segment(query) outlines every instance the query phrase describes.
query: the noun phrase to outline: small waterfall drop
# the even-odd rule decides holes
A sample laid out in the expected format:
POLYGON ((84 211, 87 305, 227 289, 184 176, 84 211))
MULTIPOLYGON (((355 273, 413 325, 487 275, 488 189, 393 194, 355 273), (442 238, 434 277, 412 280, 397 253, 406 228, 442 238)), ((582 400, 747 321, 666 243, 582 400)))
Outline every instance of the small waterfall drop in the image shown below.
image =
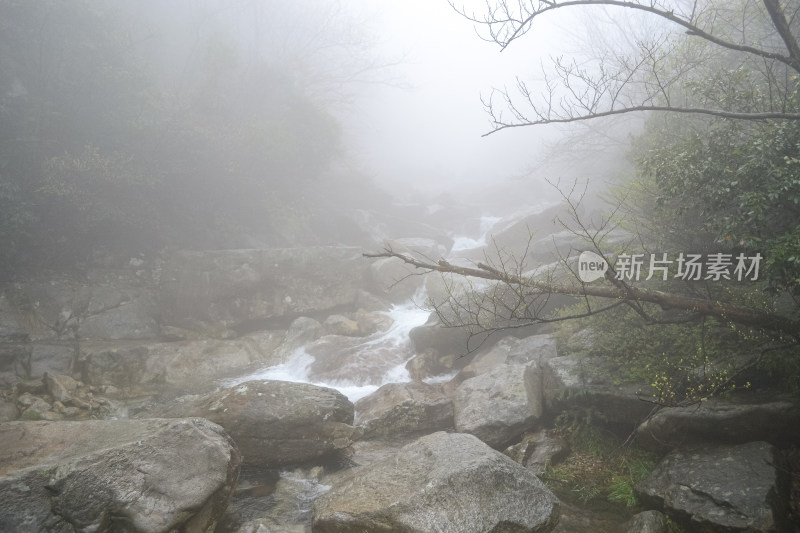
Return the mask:
POLYGON ((337 389, 353 402, 371 393, 384 384, 411 381, 405 365, 414 355, 409 336, 410 330, 427 322, 430 312, 420 307, 417 302, 424 301, 424 293, 420 291, 412 299, 385 312, 394 322, 388 330, 363 337, 324 336, 313 343, 295 350, 284 363, 266 368, 247 375, 219 382, 222 387, 231 387, 247 381, 258 380, 276 380, 307 383, 337 389), (314 368, 319 358, 326 358, 327 352, 337 352, 330 355, 346 354, 343 364, 338 364, 334 372, 319 372, 314 368), (338 376, 334 378, 314 377, 319 375, 338 376))
POLYGON ((451 252, 455 252, 460 251, 478 248, 486 246, 489 233, 492 229, 503 217, 499 217, 483 215, 480 220, 480 229, 479 227, 480 236, 476 239, 464 236, 455 236, 451 252))

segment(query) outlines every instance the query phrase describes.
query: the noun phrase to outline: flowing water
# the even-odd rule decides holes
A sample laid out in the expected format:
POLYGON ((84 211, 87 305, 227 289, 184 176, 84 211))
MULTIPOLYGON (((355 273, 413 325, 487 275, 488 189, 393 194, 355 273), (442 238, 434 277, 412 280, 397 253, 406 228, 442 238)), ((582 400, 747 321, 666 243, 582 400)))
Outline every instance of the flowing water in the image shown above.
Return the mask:
POLYGON ((221 382, 220 386, 229 387, 251 380, 277 380, 307 383, 338 389, 353 402, 373 392, 382 385, 388 383, 406 382, 411 379, 404 365, 414 356, 409 336, 410 330, 427 322, 430 312, 416 303, 424 301, 424 294, 418 293, 415 297, 401 305, 395 305, 386 313, 393 321, 392 325, 386 332, 379 332, 367 337, 324 336, 313 343, 295 350, 284 363, 263 369, 247 375, 221 382))
POLYGON ((455 236, 452 248, 451 249, 451 253, 465 250, 469 250, 486 246, 488 237, 491 231, 498 222, 502 220, 502 217, 486 216, 482 216, 480 220, 480 227, 479 231, 480 235, 477 239, 465 236, 455 236))

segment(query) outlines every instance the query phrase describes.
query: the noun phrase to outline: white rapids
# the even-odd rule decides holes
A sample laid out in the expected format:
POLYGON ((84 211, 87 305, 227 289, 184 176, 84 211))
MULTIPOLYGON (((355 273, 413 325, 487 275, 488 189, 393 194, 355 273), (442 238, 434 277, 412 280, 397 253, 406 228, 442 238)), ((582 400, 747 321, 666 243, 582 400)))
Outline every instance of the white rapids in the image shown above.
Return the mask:
POLYGON ((304 347, 295 350, 284 363, 262 369, 250 374, 222 381, 219 384, 224 387, 232 387, 247 381, 260 380, 276 380, 306 383, 337 389, 353 402, 373 392, 386 383, 399 383, 411 381, 405 365, 414 355, 409 336, 410 330, 425 323, 429 317, 430 311, 424 309, 416 303, 422 298, 419 294, 407 302, 394 306, 386 313, 393 321, 392 326, 387 331, 379 332, 364 338, 353 338, 353 344, 349 349, 363 353, 377 352, 381 349, 390 349, 401 353, 402 359, 400 363, 383 368, 386 363, 377 357, 373 363, 379 371, 379 377, 368 383, 363 383, 363 379, 359 380, 340 379, 333 381, 321 381, 312 379, 309 370, 314 361, 314 357, 308 353, 304 347))

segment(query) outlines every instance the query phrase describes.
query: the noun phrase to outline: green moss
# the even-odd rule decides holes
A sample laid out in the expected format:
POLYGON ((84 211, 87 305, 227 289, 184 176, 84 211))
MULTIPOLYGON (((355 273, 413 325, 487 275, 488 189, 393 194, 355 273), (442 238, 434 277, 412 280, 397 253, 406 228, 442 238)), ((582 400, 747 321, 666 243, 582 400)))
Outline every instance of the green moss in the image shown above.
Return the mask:
POLYGON ((33 421, 38 421, 43 419, 41 414, 37 411, 32 409, 28 409, 22 413, 21 418, 22 420, 33 421))

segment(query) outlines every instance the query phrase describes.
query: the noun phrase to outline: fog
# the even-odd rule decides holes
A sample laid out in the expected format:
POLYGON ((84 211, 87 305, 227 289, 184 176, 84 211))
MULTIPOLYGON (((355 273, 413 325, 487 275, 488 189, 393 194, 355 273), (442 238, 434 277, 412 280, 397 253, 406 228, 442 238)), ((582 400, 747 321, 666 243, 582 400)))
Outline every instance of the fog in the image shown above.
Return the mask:
POLYGON ((798 7, 774 0, 708 1, 578 2, 443 0, 0 0, 0 531, 202 531, 215 533, 341 531, 707 531, 788 531, 800 522, 800 55, 798 7))
MULTIPOLYGON (((399 79, 398 86, 378 86, 364 89, 349 119, 357 145, 356 152, 375 172, 381 183, 394 191, 403 192, 412 189, 457 192, 501 182, 524 173, 545 151, 545 145, 553 140, 557 133, 543 129, 481 137, 492 129, 481 103, 481 95, 487 94, 492 87, 513 84, 515 76, 530 74, 553 48, 556 28, 540 33, 524 45, 501 52, 498 46, 480 39, 472 23, 459 15, 445 2, 429 2, 418 0, 410 2, 383 2, 377 9, 372 2, 372 20, 378 30, 380 52, 387 58, 402 57, 402 63, 395 68, 399 79)), ((355 3, 354 9, 367 9, 367 5, 355 3)))

